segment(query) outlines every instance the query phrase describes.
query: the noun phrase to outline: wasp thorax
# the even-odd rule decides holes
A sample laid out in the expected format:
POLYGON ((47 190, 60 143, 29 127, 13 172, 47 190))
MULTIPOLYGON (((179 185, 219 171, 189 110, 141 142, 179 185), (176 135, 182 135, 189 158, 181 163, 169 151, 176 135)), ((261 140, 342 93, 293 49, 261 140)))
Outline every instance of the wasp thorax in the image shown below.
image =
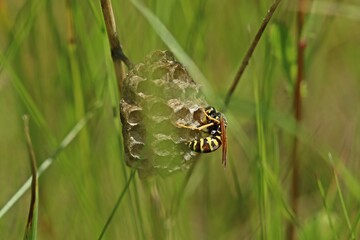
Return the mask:
POLYGON ((185 143, 199 136, 200 132, 177 127, 177 123, 184 123, 196 126, 202 123, 204 117, 202 109, 207 105, 204 99, 200 97, 199 85, 190 77, 184 66, 175 60, 171 52, 167 51, 155 51, 147 56, 144 62, 136 65, 128 74, 123 83, 122 98, 120 103, 121 119, 123 126, 123 133, 125 149, 125 155, 126 163, 130 166, 139 169, 142 175, 147 175, 154 170, 163 170, 169 172, 188 168, 197 155, 187 147, 185 143))

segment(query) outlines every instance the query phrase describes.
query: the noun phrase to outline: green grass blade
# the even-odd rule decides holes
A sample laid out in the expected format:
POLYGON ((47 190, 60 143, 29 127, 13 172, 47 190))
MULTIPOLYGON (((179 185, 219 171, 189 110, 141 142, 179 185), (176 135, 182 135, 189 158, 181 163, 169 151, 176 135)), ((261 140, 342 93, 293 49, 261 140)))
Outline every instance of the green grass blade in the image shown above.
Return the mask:
POLYGON ((98 239, 102 239, 106 231, 112 220, 114 216, 116 211, 120 205, 126 192, 128 191, 130 183, 131 183, 135 175, 136 171, 136 170, 133 169, 127 182, 117 201, 114 206, 114 207, 101 232, 98 239))
POLYGON ((332 232, 333 239, 339 239, 338 236, 338 235, 334 227, 332 219, 329 208, 326 201, 326 196, 324 188, 322 183, 320 179, 318 178, 317 177, 317 182, 320 193, 323 201, 323 205, 324 209, 325 209, 329 224, 330 228, 332 232))
MULTIPOLYGON (((45 159, 38 169, 38 178, 52 165, 58 154, 64 150, 75 138, 86 125, 93 116, 95 112, 101 105, 97 105, 82 118, 70 131, 62 141, 51 157, 45 159)), ((0 210, 0 220, 24 194, 31 186, 32 177, 30 177, 18 190, 8 201, 0 210)))
MULTIPOLYGON (((14 86, 20 98, 26 107, 27 110, 30 114, 34 121, 40 129, 47 129, 46 121, 33 100, 31 96, 21 81, 18 75, 13 70, 10 66, 7 66, 7 69, 11 76, 13 86, 14 86)), ((47 136, 50 136, 47 132, 47 136)))
POLYGON ((54 140, 53 139, 47 130, 46 122, 43 116, 37 107, 35 103, 21 81, 20 77, 15 72, 9 63, 16 55, 20 49, 21 45, 33 26, 36 17, 42 6, 46 1, 28 1, 23 7, 17 16, 17 20, 13 28, 15 30, 12 36, 12 39, 4 54, 5 55, 0 55, 0 76, 5 68, 10 73, 11 77, 12 83, 24 104, 37 125, 38 125, 40 129, 44 129, 46 134, 50 141, 54 140), (26 18, 23 21, 22 18, 26 18))
POLYGON ((36 17, 42 6, 46 1, 27 1, 23 6, 16 17, 15 25, 11 28, 15 30, 11 34, 11 40, 8 46, 5 51, 4 58, 0 58, 0 76, 6 66, 7 67, 10 60, 12 60, 20 49, 20 47, 23 42, 25 38, 29 33, 34 24, 36 17))
MULTIPOLYGON (((333 173, 339 197, 342 209, 346 222, 348 229, 350 232, 350 239, 355 239, 355 235, 354 230, 352 227, 349 216, 345 201, 344 200, 342 189, 341 190, 340 184, 338 179, 337 174, 335 171, 335 168, 333 168, 333 173)), ((332 161, 332 157, 333 156, 329 155, 331 161, 332 161)))
POLYGON ((204 90, 204 93, 208 99, 212 99, 215 101, 219 100, 219 96, 215 92, 208 82, 206 78, 200 70, 193 61, 183 49, 167 28, 165 26, 151 11, 138 0, 130 0, 133 5, 139 10, 148 21, 155 31, 163 41, 173 53, 179 61, 186 66, 191 75, 195 80, 201 84, 204 90))

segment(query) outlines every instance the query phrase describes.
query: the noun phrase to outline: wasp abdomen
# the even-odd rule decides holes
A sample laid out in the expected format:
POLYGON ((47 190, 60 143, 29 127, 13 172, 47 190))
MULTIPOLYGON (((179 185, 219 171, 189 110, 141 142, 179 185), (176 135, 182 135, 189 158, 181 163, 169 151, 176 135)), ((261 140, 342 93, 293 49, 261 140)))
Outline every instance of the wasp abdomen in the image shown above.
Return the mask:
POLYGON ((211 136, 204 138, 197 139, 188 143, 189 148, 192 150, 196 152, 203 153, 207 153, 212 152, 216 150, 222 145, 221 136, 215 135, 217 136, 211 136))

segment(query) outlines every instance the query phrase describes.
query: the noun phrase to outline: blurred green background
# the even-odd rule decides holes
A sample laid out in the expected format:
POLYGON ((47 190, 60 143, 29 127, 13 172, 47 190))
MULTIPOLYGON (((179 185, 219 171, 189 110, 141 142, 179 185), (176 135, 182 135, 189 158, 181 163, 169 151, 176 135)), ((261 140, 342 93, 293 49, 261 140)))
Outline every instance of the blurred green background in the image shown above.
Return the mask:
MULTIPOLYGON (((358 1, 314 1, 309 4, 302 36, 306 44, 305 82, 302 88, 303 117, 300 130, 295 129, 293 113, 293 92, 296 69, 296 22, 297 6, 294 1, 284 1, 280 4, 262 38, 232 98, 225 114, 228 119, 228 167, 224 170, 221 164, 221 151, 203 155, 191 172, 181 172, 164 178, 157 176, 142 180, 135 174, 104 237, 108 239, 286 239, 286 226, 292 222, 296 227, 297 239, 338 239, 359 238, 360 201, 359 169, 360 144, 359 131, 360 69, 359 65, 360 49, 360 6, 358 1), (299 140, 300 186, 298 214, 294 215, 291 209, 291 151, 295 135, 299 140)), ((40 239, 94 239, 98 237, 129 177, 131 170, 124 164, 122 142, 119 132, 120 122, 116 108, 119 100, 106 31, 99 1, 0 0, 0 209, 31 175, 21 116, 29 112, 31 133, 38 165, 55 153, 56 159, 39 179, 39 216, 38 235, 40 239), (68 133, 76 133, 71 129, 89 113, 91 117, 73 141, 64 149, 57 150, 68 133)), ((229 0, 225 1, 200 0, 164 1, 149 0, 143 2, 164 24, 206 77, 206 86, 216 94, 204 92, 210 105, 220 108, 238 68, 272 1, 229 0)), ((126 54, 135 63, 141 62, 146 54, 154 50, 168 48, 142 14, 129 0, 112 1, 119 36, 126 54)), ((28 213, 30 194, 29 190, 0 220, 0 239, 18 239, 23 237, 28 213)))

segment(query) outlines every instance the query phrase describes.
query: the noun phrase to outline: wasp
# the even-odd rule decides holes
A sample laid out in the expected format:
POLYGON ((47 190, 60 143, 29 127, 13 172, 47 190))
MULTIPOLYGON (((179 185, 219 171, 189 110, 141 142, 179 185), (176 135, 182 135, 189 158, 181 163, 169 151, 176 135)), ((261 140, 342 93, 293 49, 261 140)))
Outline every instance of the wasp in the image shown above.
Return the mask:
POLYGON ((187 146, 193 151, 201 153, 207 153, 212 152, 218 149, 222 144, 222 163, 226 168, 227 156, 227 142, 226 129, 227 123, 226 119, 222 113, 218 111, 212 106, 208 106, 208 107, 201 109, 203 113, 203 117, 200 120, 200 126, 195 126, 197 127, 184 125, 178 123, 177 125, 180 127, 187 128, 193 130, 197 130, 202 131, 210 135, 210 136, 193 140, 188 142, 187 146))

